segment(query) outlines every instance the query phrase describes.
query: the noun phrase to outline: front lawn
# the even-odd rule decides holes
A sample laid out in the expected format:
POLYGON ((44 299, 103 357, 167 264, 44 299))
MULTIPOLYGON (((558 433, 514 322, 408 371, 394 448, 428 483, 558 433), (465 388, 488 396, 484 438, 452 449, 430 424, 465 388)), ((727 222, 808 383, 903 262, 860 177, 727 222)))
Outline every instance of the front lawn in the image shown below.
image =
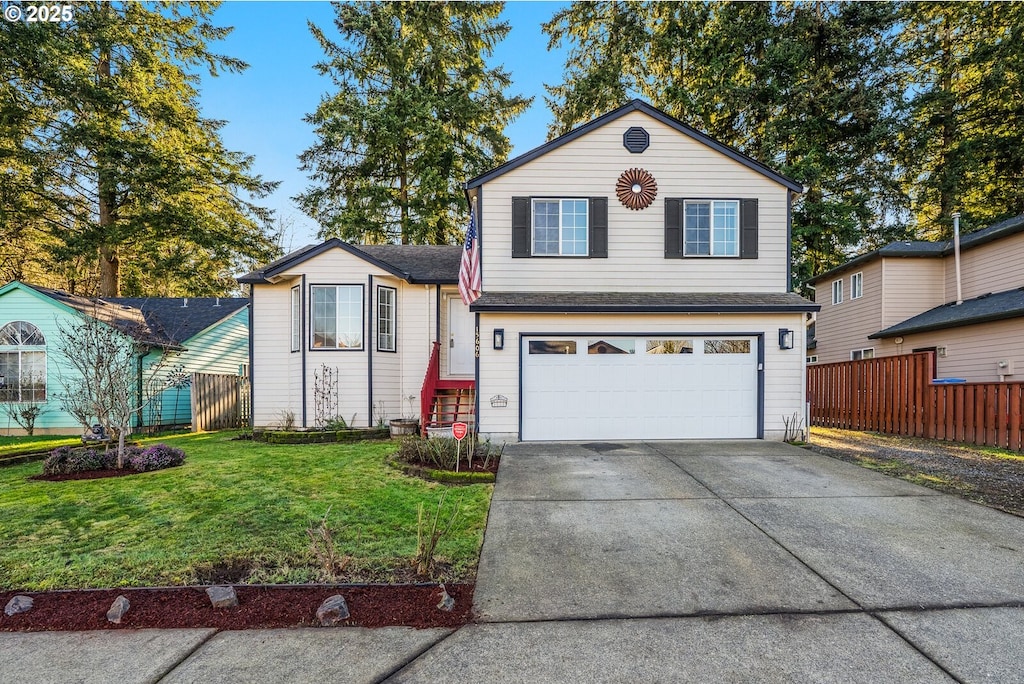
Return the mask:
MULTIPOLYGON (((445 486, 405 476, 384 463, 397 446, 390 442, 308 445, 274 445, 232 440, 232 432, 145 439, 144 443, 162 441, 185 450, 188 459, 182 467, 116 478, 55 482, 27 480, 42 471, 40 462, 0 468, 0 589, 34 589, 177 585, 221 581, 225 573, 239 576, 228 581, 279 583, 406 580, 417 545, 417 516, 421 502, 426 513, 434 512, 445 486), (314 553, 308 532, 325 519, 338 554, 352 557, 343 574, 327 574, 314 553)), ((450 488, 445 511, 458 504, 460 512, 450 533, 437 544, 443 579, 469 579, 474 574, 492 488, 489 484, 450 488)))
POLYGON ((0 458, 25 454, 47 451, 60 446, 69 445, 73 446, 81 444, 81 439, 77 436, 47 435, 37 435, 32 437, 24 436, 13 437, 5 436, 0 436, 0 458))

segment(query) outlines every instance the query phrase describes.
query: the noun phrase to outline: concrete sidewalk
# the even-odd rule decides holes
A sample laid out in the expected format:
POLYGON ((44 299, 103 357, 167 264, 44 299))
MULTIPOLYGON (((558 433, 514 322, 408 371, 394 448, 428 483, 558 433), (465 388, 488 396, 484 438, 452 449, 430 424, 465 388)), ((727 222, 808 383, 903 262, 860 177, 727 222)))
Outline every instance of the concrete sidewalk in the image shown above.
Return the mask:
POLYGON ((39 682, 472 682, 773 681, 836 682, 1024 681, 1024 520, 783 444, 746 441, 607 444, 515 444, 505 450, 491 508, 476 589, 478 623, 458 630, 364 629, 298 629, 216 633, 212 630, 152 630, 80 633, 0 634, 0 681, 39 682))

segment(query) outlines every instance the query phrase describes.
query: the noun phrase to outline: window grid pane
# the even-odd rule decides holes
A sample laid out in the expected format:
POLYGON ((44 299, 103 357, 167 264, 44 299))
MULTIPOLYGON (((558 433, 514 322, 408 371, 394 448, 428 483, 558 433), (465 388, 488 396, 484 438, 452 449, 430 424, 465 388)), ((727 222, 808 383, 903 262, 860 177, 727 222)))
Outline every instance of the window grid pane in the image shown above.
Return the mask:
POLYGON ((299 288, 292 288, 291 293, 291 351, 299 351, 301 343, 301 297, 299 288))
POLYGON ((378 348, 382 351, 395 351, 395 323, 396 319, 395 298, 396 290, 389 288, 379 288, 378 293, 378 348))
POLYGON ((556 256, 560 255, 585 256, 589 253, 589 232, 588 227, 589 201, 584 199, 535 200, 533 206, 533 254, 541 256, 556 256))

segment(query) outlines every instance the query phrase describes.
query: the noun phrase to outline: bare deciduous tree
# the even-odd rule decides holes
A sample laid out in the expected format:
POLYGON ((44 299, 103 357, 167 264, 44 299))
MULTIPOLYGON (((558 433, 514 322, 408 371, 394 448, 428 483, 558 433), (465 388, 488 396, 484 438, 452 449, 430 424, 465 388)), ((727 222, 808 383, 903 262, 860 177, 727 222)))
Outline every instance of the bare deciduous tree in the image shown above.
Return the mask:
POLYGON ((88 429, 96 420, 111 437, 116 436, 118 452, 117 467, 124 468, 125 438, 131 431, 132 416, 144 410, 158 396, 157 385, 167 385, 171 376, 158 377, 166 365, 168 357, 166 350, 153 363, 145 364, 144 358, 155 348, 135 341, 123 332, 87 315, 79 320, 58 322, 59 335, 56 346, 67 362, 57 365, 59 378, 64 390, 60 397, 63 408, 88 429))

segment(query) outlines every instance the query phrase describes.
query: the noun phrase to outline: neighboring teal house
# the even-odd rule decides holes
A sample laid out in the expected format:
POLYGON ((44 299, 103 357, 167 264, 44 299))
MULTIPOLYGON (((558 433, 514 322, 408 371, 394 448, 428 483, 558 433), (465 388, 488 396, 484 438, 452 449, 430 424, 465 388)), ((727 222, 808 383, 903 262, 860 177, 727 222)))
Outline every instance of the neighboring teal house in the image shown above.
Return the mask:
MULTIPOLYGON (((141 361, 145 370, 167 353, 166 367, 156 377, 161 383, 171 370, 189 375, 195 372, 236 375, 249 364, 249 300, 232 298, 118 298, 92 299, 71 295, 62 291, 12 281, 0 289, 0 402, 9 403, 37 402, 44 410, 36 422, 36 433, 80 433, 83 427, 61 407, 60 396, 64 391, 60 378, 66 362, 58 350, 59 324, 83 316, 90 316, 102 321, 151 350, 141 361)), ((189 386, 162 391, 138 418, 136 427, 166 427, 191 423, 191 392, 189 386)), ((6 435, 24 432, 5 412, 0 412, 0 425, 6 435)))

